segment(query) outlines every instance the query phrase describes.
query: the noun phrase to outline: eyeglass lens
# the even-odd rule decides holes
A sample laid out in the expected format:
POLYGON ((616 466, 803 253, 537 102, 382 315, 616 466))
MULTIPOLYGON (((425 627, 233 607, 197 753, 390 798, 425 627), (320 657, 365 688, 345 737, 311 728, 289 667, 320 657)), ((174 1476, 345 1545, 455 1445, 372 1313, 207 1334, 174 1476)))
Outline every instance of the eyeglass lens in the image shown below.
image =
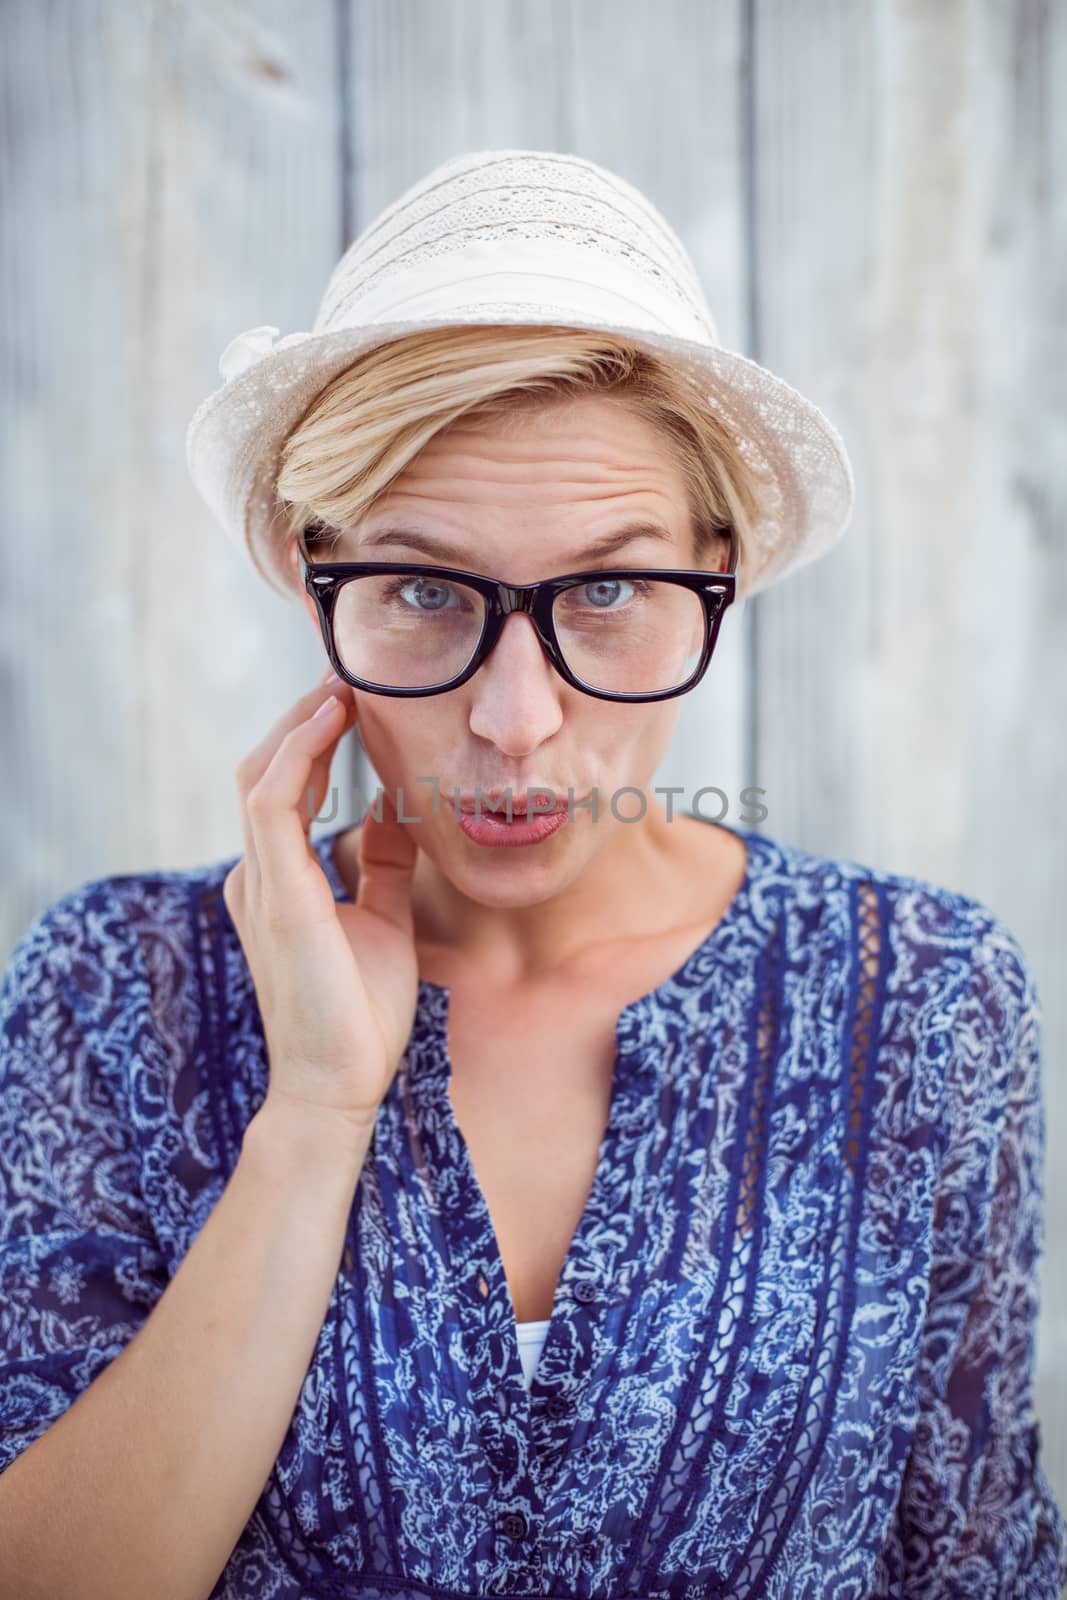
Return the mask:
MULTIPOLYGON (((677 687, 690 678, 703 650, 706 623, 703 602, 696 592, 662 580, 605 576, 561 591, 555 598, 552 615, 559 646, 571 672, 589 687, 613 693, 654 693, 677 687)), ((450 681, 462 672, 474 654, 485 623, 486 602, 477 589, 415 571, 360 575, 346 581, 338 593, 334 613, 334 640, 339 660, 349 672, 369 683, 388 688, 431 688, 450 681)))

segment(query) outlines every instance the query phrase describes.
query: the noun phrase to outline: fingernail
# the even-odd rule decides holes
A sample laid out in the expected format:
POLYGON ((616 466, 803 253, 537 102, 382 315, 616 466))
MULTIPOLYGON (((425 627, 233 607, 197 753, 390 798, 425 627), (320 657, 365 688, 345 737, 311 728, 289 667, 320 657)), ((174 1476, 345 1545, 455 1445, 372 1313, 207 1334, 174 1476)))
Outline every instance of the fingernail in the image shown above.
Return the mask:
POLYGON ((331 695, 318 707, 314 714, 315 717, 323 717, 333 712, 339 703, 336 696, 331 695))

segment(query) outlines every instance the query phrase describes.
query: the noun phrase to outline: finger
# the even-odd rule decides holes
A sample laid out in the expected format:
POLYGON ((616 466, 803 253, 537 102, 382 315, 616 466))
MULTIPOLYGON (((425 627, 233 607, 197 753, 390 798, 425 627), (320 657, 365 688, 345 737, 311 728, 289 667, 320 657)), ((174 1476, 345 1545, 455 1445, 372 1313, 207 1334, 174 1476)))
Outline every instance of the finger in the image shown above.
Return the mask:
POLYGON ((338 730, 335 738, 313 759, 308 780, 302 795, 298 808, 309 853, 313 851, 310 838, 310 828, 322 808, 328 789, 332 764, 340 741, 357 720, 357 709, 353 701, 346 702, 342 700, 342 710, 338 720, 338 730))
POLYGON ((235 926, 239 925, 243 917, 243 906, 246 877, 246 858, 241 856, 223 880, 222 891, 224 904, 235 926))
POLYGON ((286 732, 266 770, 246 795, 245 810, 253 851, 250 862, 254 893, 262 904, 279 911, 295 902, 307 889, 310 871, 322 876, 308 844, 309 822, 302 805, 315 761, 328 758, 345 728, 347 719, 341 701, 328 697, 321 703, 318 712, 286 732))
POLYGON ((417 844, 412 832, 412 825, 399 823, 393 798, 383 789, 382 817, 379 821, 370 810, 364 817, 359 839, 357 905, 382 917, 407 935, 413 935, 413 918, 411 888, 412 876, 417 857, 417 844))
POLYGON ((324 700, 331 694, 345 701, 351 701, 352 687, 342 681, 330 682, 326 677, 298 699, 278 718, 259 742, 246 756, 241 764, 247 780, 246 787, 250 788, 262 776, 286 734, 307 720, 324 700))
MULTIPOLYGON (((240 803, 239 810, 245 854, 254 867, 256 851, 254 835, 249 827, 246 812, 248 795, 263 776, 285 737, 295 728, 305 723, 318 707, 332 694, 343 701, 354 704, 348 685, 341 682, 328 684, 325 680, 294 703, 272 726, 266 735, 239 763, 236 776, 240 803)), ((327 749, 320 752, 325 762, 324 769, 327 777, 332 751, 327 749)), ((338 716, 338 738, 344 729, 338 716)))

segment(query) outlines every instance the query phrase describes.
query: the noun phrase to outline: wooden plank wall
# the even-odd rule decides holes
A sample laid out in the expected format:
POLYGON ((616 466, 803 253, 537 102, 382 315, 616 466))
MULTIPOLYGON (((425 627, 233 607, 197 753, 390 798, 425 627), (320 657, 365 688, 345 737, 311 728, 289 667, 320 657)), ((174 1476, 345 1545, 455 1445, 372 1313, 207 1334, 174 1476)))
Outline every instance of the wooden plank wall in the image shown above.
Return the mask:
MULTIPOLYGON (((1037 1392, 1047 1471, 1067 1505, 1067 1172, 1056 1156, 1067 1132, 1067 856, 1063 844, 1067 470, 1064 283, 1067 194, 1054 178, 1067 144, 1067 10, 1041 0, 303 0, 6 0, 0 70, 4 231, 0 282, 3 517, 0 591, 1 939, 6 953, 40 908, 75 884, 106 873, 194 865, 240 851, 233 768, 318 671, 322 650, 304 614, 262 586, 213 524, 186 476, 183 431, 233 333, 259 323, 308 328, 336 256, 377 211, 431 166, 468 148, 519 147, 577 151, 642 185, 690 245, 726 346, 750 353, 814 398, 843 430, 858 476, 855 524, 832 556, 731 614, 709 679, 681 705, 676 739, 657 781, 725 789, 736 822, 745 783, 765 789, 766 832, 802 847, 920 876, 980 897, 1008 920, 1034 965, 1044 1002, 1047 1226, 1037 1392)), ((341 821, 352 817, 350 780, 373 784, 351 736, 337 763, 341 821)))

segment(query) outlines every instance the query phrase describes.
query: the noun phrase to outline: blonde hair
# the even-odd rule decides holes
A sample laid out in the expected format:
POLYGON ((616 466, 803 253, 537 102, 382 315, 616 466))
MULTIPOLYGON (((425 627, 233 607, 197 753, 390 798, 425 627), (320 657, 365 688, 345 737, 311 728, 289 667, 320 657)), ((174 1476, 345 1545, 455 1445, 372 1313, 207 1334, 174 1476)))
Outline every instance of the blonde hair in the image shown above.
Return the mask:
POLYGON ((326 386, 284 442, 275 486, 279 515, 269 550, 251 552, 259 570, 272 583, 271 566, 291 595, 295 590, 288 549, 301 527, 319 524, 328 538, 358 523, 426 444, 461 417, 469 421, 502 419, 555 403, 586 397, 610 397, 657 429, 686 483, 698 561, 717 547, 717 532, 732 524, 739 542, 738 588, 743 589, 747 536, 759 509, 759 479, 729 428, 710 408, 701 390, 671 366, 620 336, 570 328, 486 325, 426 329, 392 340, 361 357, 326 386), (277 547, 278 520, 284 532, 284 550, 277 547))

